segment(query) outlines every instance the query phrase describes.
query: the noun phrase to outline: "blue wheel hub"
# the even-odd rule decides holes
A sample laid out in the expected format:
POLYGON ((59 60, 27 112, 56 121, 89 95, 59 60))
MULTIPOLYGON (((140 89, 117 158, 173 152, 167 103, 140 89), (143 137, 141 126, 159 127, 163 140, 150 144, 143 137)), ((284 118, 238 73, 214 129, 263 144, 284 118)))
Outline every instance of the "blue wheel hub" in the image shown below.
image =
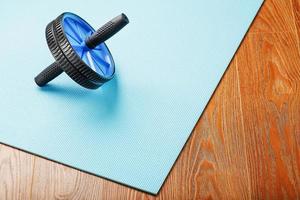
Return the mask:
POLYGON ((74 50, 81 59, 93 70, 100 75, 107 78, 111 77, 114 73, 115 69, 115 65, 111 54, 108 48, 105 43, 101 43, 95 49, 90 49, 86 44, 86 39, 92 35, 95 31, 87 22, 80 17, 74 14, 70 13, 65 13, 63 17, 63 28, 66 36, 69 42, 74 50))

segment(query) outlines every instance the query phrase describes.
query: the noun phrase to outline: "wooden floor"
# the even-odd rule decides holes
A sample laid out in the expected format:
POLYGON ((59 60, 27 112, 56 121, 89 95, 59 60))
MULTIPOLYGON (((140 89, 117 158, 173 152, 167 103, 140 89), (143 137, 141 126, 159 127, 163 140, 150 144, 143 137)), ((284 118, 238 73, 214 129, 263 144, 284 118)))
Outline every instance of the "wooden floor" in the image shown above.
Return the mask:
POLYGON ((94 199, 243 199, 300 199, 300 0, 266 0, 266 1, 242 45, 231 64, 207 108, 196 127, 192 136, 184 149, 162 189, 157 197, 152 196, 78 171, 22 152, 2 145, 0 147, 0 199, 94 199))

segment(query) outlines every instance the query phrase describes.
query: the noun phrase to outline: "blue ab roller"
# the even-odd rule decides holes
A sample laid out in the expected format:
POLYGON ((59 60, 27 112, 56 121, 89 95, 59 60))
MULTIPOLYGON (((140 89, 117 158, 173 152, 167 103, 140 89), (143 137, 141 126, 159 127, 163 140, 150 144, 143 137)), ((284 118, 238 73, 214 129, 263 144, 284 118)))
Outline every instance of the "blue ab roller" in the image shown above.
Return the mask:
POLYGON ((64 13, 48 24, 46 28, 46 37, 48 46, 56 61, 35 77, 35 81, 38 86, 42 87, 62 73, 64 72, 77 83, 86 88, 91 89, 96 89, 113 78, 115 71, 115 64, 112 56, 108 48, 104 42, 115 34, 130 22, 125 14, 119 15, 104 25, 96 31, 84 20, 80 17, 72 13, 64 13))

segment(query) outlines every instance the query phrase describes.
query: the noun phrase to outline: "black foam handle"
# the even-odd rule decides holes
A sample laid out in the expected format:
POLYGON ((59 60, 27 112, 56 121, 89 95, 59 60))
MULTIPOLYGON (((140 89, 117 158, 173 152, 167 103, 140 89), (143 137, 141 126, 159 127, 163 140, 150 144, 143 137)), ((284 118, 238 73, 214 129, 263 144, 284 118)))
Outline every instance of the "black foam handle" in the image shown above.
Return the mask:
POLYGON ((39 74, 34 79, 37 85, 41 87, 45 85, 52 80, 61 74, 63 71, 60 66, 57 62, 55 62, 49 66, 45 69, 39 74))
POLYGON ((105 41, 111 37, 119 31, 129 23, 129 21, 126 15, 122 13, 122 14, 116 17, 115 18, 108 22, 95 32, 89 37, 85 41, 87 46, 91 49, 93 49, 97 46, 105 41))

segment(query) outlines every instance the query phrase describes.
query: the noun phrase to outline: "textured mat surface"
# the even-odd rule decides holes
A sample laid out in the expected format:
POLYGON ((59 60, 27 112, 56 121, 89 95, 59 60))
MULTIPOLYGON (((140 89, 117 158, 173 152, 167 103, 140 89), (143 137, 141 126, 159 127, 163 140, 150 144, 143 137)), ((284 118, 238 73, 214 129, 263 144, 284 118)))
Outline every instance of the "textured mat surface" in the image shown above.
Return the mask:
POLYGON ((154 194, 158 192, 196 123, 262 3, 262 0, 235 0, 162 1, 155 0, 150 2, 130 1, 95 1, 73 2, 53 0, 48 2, 32 1, 21 2, 7 1, 1 4, 0 13, 2 46, 0 64, 1 73, 0 86, 0 141, 7 144, 62 163, 154 194), (33 81, 34 76, 45 67, 54 61, 47 47, 44 34, 46 25, 64 11, 71 11, 81 16, 97 28, 111 18, 122 12, 127 14, 131 22, 125 29, 107 43, 115 59, 117 69, 116 78, 99 90, 91 91, 84 89, 77 85, 66 75, 62 75, 43 89, 38 88, 33 81))

